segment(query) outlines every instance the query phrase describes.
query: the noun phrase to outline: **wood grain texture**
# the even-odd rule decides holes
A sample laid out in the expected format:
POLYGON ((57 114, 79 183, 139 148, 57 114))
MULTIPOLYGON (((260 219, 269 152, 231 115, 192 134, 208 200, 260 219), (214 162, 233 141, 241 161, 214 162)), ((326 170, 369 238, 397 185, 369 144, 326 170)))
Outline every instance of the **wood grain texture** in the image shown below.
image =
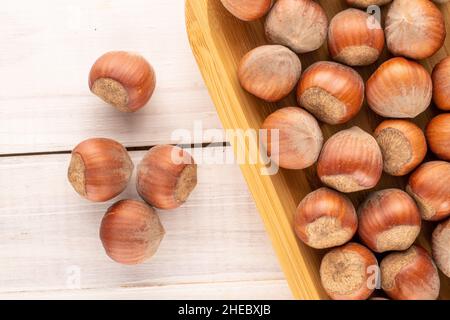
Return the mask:
MULTIPOLYGON (((100 221, 108 206, 118 199, 129 198, 138 199, 134 186, 134 176, 129 188, 119 197, 104 204, 92 203, 80 198, 65 178, 70 155, 43 155, 44 156, 8 157, 0 158, 0 262, 0 298, 148 298, 236 298, 240 297, 287 298, 290 294, 253 202, 237 166, 233 165, 202 164, 199 168, 199 184, 186 204, 174 211, 158 211, 167 233, 156 256, 147 263, 137 266, 122 266, 111 261, 105 254, 98 236, 100 221), (256 293, 266 287, 268 292, 256 293)), ((222 156, 232 156, 231 148, 208 148, 195 151, 198 159, 216 159, 222 156)), ((136 165, 145 152, 132 152, 132 158, 136 165)))
POLYGON ((2 77, 0 89, 0 154, 40 152, 70 150, 80 141, 90 137, 107 137, 115 139, 129 146, 146 146, 172 142, 171 135, 175 129, 192 129, 194 121, 201 121, 205 129, 220 129, 221 125, 201 78, 188 44, 184 24, 184 9, 182 0, 157 1, 135 0, 87 0, 73 1, 45 0, 37 2, 32 0, 21 1, 5 0, 0 7, 0 19, 2 28, 0 52, 0 73, 2 77), (100 55, 111 50, 127 50, 139 52, 152 63, 157 74, 157 86, 154 96, 147 106, 135 114, 122 114, 90 93, 88 86, 88 74, 93 63, 100 55))
MULTIPOLYGON (((294 94, 277 104, 265 103, 247 93, 240 87, 236 72, 240 59, 250 50, 260 45, 266 44, 262 21, 247 23, 238 20, 226 11, 219 1, 201 0, 186 0, 186 23, 192 49, 223 124, 226 129, 259 129, 266 116, 281 106, 297 105, 294 94)), ((327 298, 320 284, 318 270, 322 252, 318 252, 306 247, 296 239, 292 226, 295 209, 300 200, 312 190, 321 186, 314 167, 301 171, 293 171, 283 170, 275 176, 261 176, 259 165, 243 165, 242 170, 258 207, 293 293, 296 298, 309 299, 327 298)), ((345 125, 337 126, 321 125, 326 139, 337 131, 357 125, 370 132, 383 120, 365 106, 357 117, 345 125)), ((304 68, 319 60, 329 60, 327 49, 325 45, 318 51, 300 56, 304 68)), ((322 0, 318 1, 325 9, 329 19, 346 7, 343 0, 322 0)), ((450 37, 448 37, 443 48, 431 58, 420 62, 429 70, 450 52, 450 37)), ((391 187, 405 188, 405 178, 395 178, 385 175, 376 189, 391 187)), ((390 56, 385 50, 378 63, 366 68, 356 68, 366 80, 380 64, 390 56)), ((414 120, 423 128, 437 111, 433 106, 414 120)), ((450 299, 450 280, 442 276, 442 285, 441 298, 450 299)), ((429 233, 432 226, 425 227, 419 242, 429 249, 429 233)), ((369 191, 352 194, 351 198, 356 206, 366 197, 369 191)), ((439 6, 450 22, 450 4, 439 6)), ((248 149, 248 145, 243 145, 238 142, 231 141, 235 149, 248 149)), ((447 33, 449 33, 450 23, 447 23, 447 33)))
POLYGON ((133 300, 195 300, 199 299, 204 300, 274 300, 288 300, 293 298, 285 280, 264 280, 262 281, 239 281, 208 283, 197 283, 136 287, 108 288, 81 290, 41 291, 33 292, 24 292, 4 294, 0 293, 0 299, 82 299, 133 300))

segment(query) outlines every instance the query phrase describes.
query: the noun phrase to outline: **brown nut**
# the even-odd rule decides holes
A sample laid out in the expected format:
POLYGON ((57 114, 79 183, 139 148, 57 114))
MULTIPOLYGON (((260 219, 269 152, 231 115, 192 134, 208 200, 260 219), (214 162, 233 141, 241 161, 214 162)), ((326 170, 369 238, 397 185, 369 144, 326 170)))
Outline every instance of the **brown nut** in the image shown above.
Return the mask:
POLYGON ((221 0, 222 3, 227 10, 236 17, 241 20, 246 21, 253 21, 258 19, 264 16, 270 9, 272 4, 272 0, 221 0))
POLYGON ((124 191, 129 181, 134 167, 126 149, 119 143, 111 139, 97 138, 93 138, 82 142, 73 149, 68 172, 68 179, 77 193, 89 200, 97 202, 101 202, 109 200, 115 197, 124 191))
POLYGON ((324 61, 313 64, 304 72, 299 83, 297 91, 297 100, 300 105, 315 115, 320 120, 329 124, 341 124, 347 122, 357 115, 363 105, 364 97, 364 82, 360 75, 355 71, 349 67, 337 63, 324 61))
POLYGON ((411 122, 404 120, 384 120, 375 130, 374 135, 381 149, 383 155, 384 171, 389 174, 395 176, 403 176, 409 173, 417 167, 425 158, 427 151, 427 145, 424 133, 418 126, 411 122))
POLYGON ((442 161, 433 161, 422 164, 410 177, 406 190, 416 201, 420 210, 423 220, 436 221, 442 220, 450 216, 450 163, 442 161))
POLYGON ((335 300, 366 300, 374 291, 378 278, 378 264, 376 259, 372 252, 362 245, 355 243, 350 243, 344 246, 336 248, 327 253, 322 260, 320 268, 320 275, 322 284, 329 297, 335 300))
POLYGON ((262 136, 262 142, 273 162, 286 169, 303 169, 312 165, 316 162, 323 144, 323 134, 316 119, 303 109, 296 107, 286 107, 276 111, 267 117, 261 128, 267 130, 266 134, 262 136), (278 140, 272 142, 273 130, 278 130, 278 140))
POLYGON ((440 290, 440 281, 437 269, 428 252, 420 246, 415 245, 403 252, 391 253, 382 260, 381 265, 381 281, 383 290, 393 299, 398 300, 437 300, 440 290))
POLYGON ((397 57, 389 60, 382 64, 368 80, 366 86, 366 94, 368 103, 372 110, 383 117, 400 118, 414 118, 427 109, 431 103, 432 95, 432 82, 431 77, 425 68, 421 65, 415 62, 402 58, 397 57))
POLYGON ((358 127, 351 127, 353 128, 341 131, 332 136, 325 144, 319 157, 317 170, 319 177, 323 183, 339 191, 349 193, 369 189, 375 187, 381 177, 383 165, 382 156, 380 149, 375 139, 369 134, 358 127))
POLYGON ((428 58, 438 51, 443 45, 445 40, 446 34, 444 17, 439 9, 430 0, 394 0, 387 13, 385 31, 386 35, 387 45, 391 53, 398 56, 403 56, 417 60, 428 58))
POLYGON ((445 110, 450 110, 450 57, 445 58, 434 67, 432 75, 433 85, 433 97, 434 101, 438 108, 445 110))
POLYGON ((105 54, 98 59, 92 67, 89 77, 89 87, 92 92, 106 102, 123 112, 134 112, 146 105, 153 94, 156 84, 156 79, 154 69, 142 56, 132 53, 120 51, 113 51, 105 54))
POLYGON ((345 196, 333 190, 326 188, 321 188, 305 196, 299 205, 296 212, 294 222, 294 228, 297 235, 304 243, 311 247, 318 249, 330 248, 342 245, 350 241, 356 232, 358 224, 358 220, 355 209, 351 201, 345 196))
POLYGON ((271 102, 276 102, 286 97, 295 87, 300 77, 302 69, 300 60, 296 54, 290 50, 282 46, 274 45, 265 45, 252 50, 244 56, 240 63, 238 71, 238 77, 241 85, 245 90, 262 99, 271 102))
POLYGON ((122 200, 111 206, 107 211, 101 223, 100 232, 100 237, 105 250, 108 256, 115 261, 122 264, 132 265, 141 263, 153 256, 156 252, 165 233, 158 216, 153 209, 140 201, 130 200, 122 200))
POLYGON ((420 233, 421 227, 421 218, 419 210, 415 202, 408 194, 401 190, 397 189, 388 189, 372 193, 361 205, 358 210, 359 224, 358 233, 362 241, 371 249, 376 252, 397 251, 407 250, 414 242, 420 233))
POLYGON ((443 222, 437 226, 433 233, 432 240, 432 248, 434 260, 441 271, 448 277, 450 277, 450 219, 448 219, 444 222, 443 222))
POLYGON ((450 161, 450 113, 446 114, 442 114, 437 116, 430 121, 426 129, 426 135, 428 143, 432 152, 437 155, 440 159, 450 161))
POLYGON ((328 20, 324 10, 319 4, 314 1, 308 0, 277 0, 267 17, 265 25, 266 38, 272 43, 287 46, 297 53, 304 53, 313 51, 319 49, 325 41, 327 34, 328 20))
POLYGON ((189 153, 178 147, 167 145, 160 145, 152 148, 148 151, 138 166, 137 179, 137 190, 140 196, 148 203, 156 208, 165 209, 173 209, 182 205, 187 199, 197 184, 197 166, 189 153))
POLYGON ((346 0, 346 1, 348 5, 360 8, 366 8, 372 5, 374 5, 381 6, 389 3, 393 1, 391 0, 346 0))
POLYGON ((352 66, 366 66, 372 64, 378 59, 384 48, 384 32, 378 20, 362 10, 354 9, 348 9, 339 13, 331 20, 328 32, 328 49, 333 60, 352 66))

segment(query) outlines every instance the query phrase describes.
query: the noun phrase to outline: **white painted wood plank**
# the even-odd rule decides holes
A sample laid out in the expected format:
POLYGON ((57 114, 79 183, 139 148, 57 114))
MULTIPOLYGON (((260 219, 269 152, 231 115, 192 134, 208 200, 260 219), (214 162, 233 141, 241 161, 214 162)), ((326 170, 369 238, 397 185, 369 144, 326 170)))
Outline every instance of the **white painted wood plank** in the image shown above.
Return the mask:
POLYGON ((40 1, 28 0, 3 0, 0 9, 1 32, 0 67, 0 154, 69 150, 86 138, 97 136, 113 138, 129 146, 144 146, 170 142, 172 131, 179 128, 191 129, 194 121, 201 121, 204 128, 221 128, 215 109, 207 93, 191 52, 186 35, 184 21, 184 0, 44 0, 40 1), (157 89, 149 105, 135 114, 123 114, 108 106, 90 93, 87 83, 88 73, 94 61, 102 54, 111 50, 127 50, 139 52, 149 59, 156 69, 157 77, 157 89))
MULTIPOLYGON (((199 166, 199 183, 188 202, 181 208, 167 212, 159 212, 167 233, 157 254, 151 261, 139 266, 122 266, 112 262, 105 254, 98 237, 99 222, 110 203, 94 204, 82 199, 73 191, 65 176, 70 155, 44 155, 46 156, 6 157, 0 159, 0 293, 12 292, 61 290, 78 286, 85 289, 126 286, 153 286, 232 281, 282 280, 283 276, 257 211, 237 165, 203 164, 199 166)), ((203 153, 218 156, 231 155, 231 148, 204 148, 203 153)), ((137 198, 133 182, 120 198, 137 198)), ((145 152, 133 152, 132 157, 136 164, 145 152)), ((286 293, 274 291, 272 299, 286 293)), ((201 160, 201 154, 196 153, 197 160, 201 160)))
POLYGON ((215 283, 187 284, 147 287, 113 288, 86 290, 70 290, 54 291, 32 292, 22 292, 6 294, 0 293, 0 299, 87 299, 92 300, 99 299, 116 300, 114 299, 129 300, 149 300, 153 299, 170 300, 195 300, 199 299, 218 300, 232 300, 236 299, 241 300, 288 300, 293 298, 291 293, 285 280, 269 280, 265 281, 221 282, 215 283))

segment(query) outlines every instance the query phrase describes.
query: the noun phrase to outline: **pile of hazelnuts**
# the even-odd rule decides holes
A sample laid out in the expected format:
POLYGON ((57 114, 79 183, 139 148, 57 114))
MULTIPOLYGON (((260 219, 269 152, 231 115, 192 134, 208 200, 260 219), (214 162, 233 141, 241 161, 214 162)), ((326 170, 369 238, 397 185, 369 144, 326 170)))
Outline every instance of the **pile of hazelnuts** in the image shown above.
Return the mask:
MULTIPOLYGON (((323 288, 332 299, 368 299, 373 295, 379 281, 384 292, 392 299, 438 299, 440 291, 439 268, 445 276, 450 277, 450 145, 450 113, 441 114, 431 120, 424 133, 416 124, 405 119, 413 119, 430 107, 433 97, 436 107, 444 111, 450 110, 450 56, 436 66, 431 76, 421 64, 414 61, 430 57, 443 46, 446 36, 444 16, 431 0, 345 0, 350 7, 334 16, 330 22, 320 4, 311 0, 221 0, 226 9, 241 20, 252 21, 265 16, 265 34, 270 44, 254 48, 243 57, 238 68, 238 78, 244 90, 267 102, 277 102, 286 97, 296 88, 297 106, 281 108, 267 117, 262 125, 263 129, 280 131, 276 157, 281 168, 300 170, 317 164, 317 175, 325 186, 307 195, 298 206, 294 221, 295 234, 307 245, 316 249, 333 249, 324 255, 319 269, 323 288), (318 120, 329 125, 345 124, 361 111, 365 98, 371 110, 380 116, 391 119, 381 122, 372 134, 356 126, 336 133, 325 142, 318 120), (410 176, 405 191, 394 188, 371 193, 357 209, 345 194, 374 188, 378 185, 383 171, 392 176, 410 176), (331 61, 316 62, 303 72, 299 55, 319 49, 326 40, 331 61), (422 220, 439 222, 432 236, 432 254, 415 243, 421 231, 422 220), (359 73, 352 68, 371 65, 377 61, 384 49, 385 43, 393 57, 380 65, 365 84, 359 73), (388 5, 384 30, 379 21, 364 10, 371 5, 388 5), (423 163, 429 148, 438 159, 423 163), (352 242, 357 233, 360 243, 352 242)), ((265 148, 274 157, 270 139, 265 148)))
MULTIPOLYGON (((175 209, 184 203, 197 184, 197 167, 194 160, 188 152, 178 147, 170 145, 159 145, 150 149, 137 167, 136 186, 138 193, 145 202, 129 199, 116 202, 106 212, 100 225, 100 237, 107 255, 116 262, 129 265, 142 263, 155 254, 165 233, 159 217, 153 208, 164 209, 175 209)), ((134 166, 126 148, 118 142, 105 138, 92 138, 82 142, 73 149, 68 172, 68 179, 77 193, 90 201, 103 202, 113 199, 125 190, 132 176, 134 166)), ((92 67, 89 78, 89 87, 93 93, 122 112, 134 112, 145 106, 149 101, 155 89, 156 81, 154 69, 142 56, 134 53, 116 51, 107 53, 98 59, 92 67)))

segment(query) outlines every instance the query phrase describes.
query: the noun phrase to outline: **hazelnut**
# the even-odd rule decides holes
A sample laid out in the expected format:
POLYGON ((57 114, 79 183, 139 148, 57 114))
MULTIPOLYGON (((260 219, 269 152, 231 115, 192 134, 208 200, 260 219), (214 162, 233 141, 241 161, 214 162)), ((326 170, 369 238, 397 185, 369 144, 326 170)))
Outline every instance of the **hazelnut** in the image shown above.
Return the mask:
POLYGON ((77 145, 72 152, 70 164, 68 170, 68 179, 77 193, 89 200, 97 202, 101 202, 109 200, 115 197, 124 191, 130 179, 134 167, 126 149, 119 143, 111 139, 99 138, 92 138, 84 141, 77 145))
POLYGON ((366 86, 366 94, 368 103, 372 110, 383 117, 400 118, 414 118, 427 109, 431 103, 432 95, 432 82, 431 77, 425 68, 421 65, 417 63, 403 58, 398 57, 389 60, 383 63, 368 80, 366 86))
POLYGON ((387 13, 385 30, 386 34, 387 45, 391 53, 398 56, 403 56, 417 60, 428 58, 438 51, 443 45, 445 40, 446 34, 444 17, 439 9, 430 0, 394 0, 387 13))
POLYGON ((100 237, 105 250, 108 256, 113 260, 122 264, 132 265, 141 263, 153 256, 156 252, 165 233, 158 216, 153 209, 140 201, 130 200, 122 200, 112 205, 107 211, 102 220, 100 230, 100 237))
POLYGON ((384 171, 389 174, 395 176, 402 176, 408 174, 418 166, 425 158, 427 151, 427 145, 425 136, 421 129, 413 123, 405 120, 384 120, 375 130, 374 135, 381 149, 383 155, 384 171))
POLYGON ((146 105, 150 99, 155 89, 156 81, 154 70, 150 64, 140 55, 132 53, 120 51, 113 51, 105 54, 98 59, 92 67, 89 77, 89 86, 91 91, 96 95, 122 112, 134 112, 146 105))
POLYGON ((379 57, 383 51, 385 38, 383 30, 378 20, 367 13, 357 9, 348 9, 339 13, 331 20, 328 32, 328 49, 333 60, 352 66, 366 66, 375 62, 379 57))
POLYGON ((448 219, 444 222, 443 222, 437 226, 433 233, 432 240, 433 257, 439 269, 448 277, 450 277, 450 219, 448 219))
POLYGON ((169 145, 160 145, 152 148, 148 151, 138 166, 137 179, 137 190, 140 196, 148 203, 156 208, 165 209, 173 209, 182 205, 187 199, 197 184, 197 166, 190 154, 181 148, 169 145))
POLYGON ((408 194, 401 190, 397 189, 388 189, 372 193, 361 205, 358 210, 359 224, 358 234, 363 242, 372 250, 379 253, 389 251, 400 251, 408 249, 414 242, 420 233, 421 227, 421 218, 419 210, 415 202, 408 194))
POLYGON ((372 5, 374 5, 381 6, 389 3, 393 1, 391 0, 346 0, 346 1, 348 5, 360 8, 366 8, 372 5))
POLYGON ((275 102, 287 97, 295 87, 300 77, 302 69, 300 60, 296 54, 290 50, 282 46, 274 45, 265 45, 252 50, 244 56, 240 63, 238 71, 238 76, 240 83, 245 90, 262 99, 271 102, 275 102))
POLYGON ((329 297, 335 300, 364 300, 370 297, 376 286, 377 277, 375 273, 375 279, 371 279, 373 276, 373 272, 377 273, 378 268, 378 264, 376 259, 372 252, 362 245, 355 243, 350 243, 344 246, 336 248, 327 253, 322 260, 320 268, 320 275, 322 284, 329 297))
POLYGON ((406 251, 402 252, 391 253, 382 260, 381 265, 381 283, 383 289, 390 298, 397 300, 437 300, 440 290, 440 281, 437 269, 428 252, 420 246, 414 245, 406 251))
POLYGON ((316 162, 323 144, 323 134, 316 119, 303 109, 296 107, 286 107, 276 111, 267 117, 261 128, 267 130, 267 133, 261 137, 262 142, 273 162, 286 169, 303 169, 312 165, 316 162), (278 130, 278 141, 272 141, 272 130, 278 130))
POLYGON ((290 48, 297 53, 304 53, 314 51, 320 48, 325 41, 327 34, 328 20, 325 12, 321 6, 314 1, 308 0, 277 0, 267 17, 265 25, 265 30, 267 38, 271 43, 282 45, 290 48))
POLYGON ((450 163, 442 161, 433 161, 422 164, 410 177, 406 190, 416 201, 420 210, 423 220, 436 221, 444 219, 450 215, 450 163))
POLYGON ((443 110, 450 110, 450 57, 447 57, 440 62, 434 67, 432 75, 433 87, 433 99, 437 107, 443 110))
POLYGON ((346 122, 356 116, 361 109, 364 99, 364 82, 360 75, 355 71, 349 67, 332 62, 317 62, 309 67, 302 76, 297 89, 297 100, 300 105, 315 115, 320 120, 329 124, 341 124, 346 122))
POLYGON ((326 188, 321 188, 309 194, 302 200, 297 209, 294 222, 294 228, 297 235, 304 243, 311 247, 318 249, 330 248, 342 245, 351 240, 357 230, 358 220, 355 209, 351 201, 345 196, 333 190, 326 188))
POLYGON ((221 0, 224 7, 232 14, 239 19, 245 21, 253 21, 258 19, 264 16, 270 9, 272 4, 272 0, 221 0))
POLYGON ((450 161, 450 113, 442 114, 437 116, 430 121, 426 129, 426 135, 431 151, 437 155, 440 159, 450 161))
POLYGON ((353 128, 341 131, 332 136, 325 144, 319 157, 317 170, 319 177, 323 183, 333 188, 346 193, 359 191, 375 187, 381 177, 383 165, 382 156, 380 149, 375 139, 369 134, 358 127, 351 127, 353 128))

